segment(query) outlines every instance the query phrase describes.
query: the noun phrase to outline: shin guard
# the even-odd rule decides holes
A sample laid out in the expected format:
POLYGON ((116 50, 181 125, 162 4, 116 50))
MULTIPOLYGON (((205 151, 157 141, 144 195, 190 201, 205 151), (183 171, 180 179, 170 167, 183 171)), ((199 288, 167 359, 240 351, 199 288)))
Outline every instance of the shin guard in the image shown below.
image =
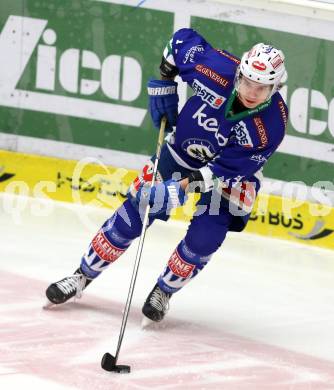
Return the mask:
POLYGON ((174 293, 178 291, 200 272, 208 262, 212 255, 202 256, 193 252, 186 244, 184 240, 182 240, 171 256, 165 269, 158 279, 158 285, 165 293, 174 293))

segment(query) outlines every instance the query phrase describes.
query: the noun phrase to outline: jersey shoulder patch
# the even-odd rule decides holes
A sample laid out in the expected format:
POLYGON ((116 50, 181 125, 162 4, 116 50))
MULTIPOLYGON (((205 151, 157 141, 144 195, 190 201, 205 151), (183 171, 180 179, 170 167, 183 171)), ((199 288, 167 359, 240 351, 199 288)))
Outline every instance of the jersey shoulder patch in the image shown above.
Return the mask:
POLYGON ((175 63, 178 68, 187 65, 196 63, 199 57, 206 53, 213 48, 211 46, 201 35, 199 35, 196 31, 192 29, 185 28, 177 31, 174 35, 172 41, 172 52, 175 63))

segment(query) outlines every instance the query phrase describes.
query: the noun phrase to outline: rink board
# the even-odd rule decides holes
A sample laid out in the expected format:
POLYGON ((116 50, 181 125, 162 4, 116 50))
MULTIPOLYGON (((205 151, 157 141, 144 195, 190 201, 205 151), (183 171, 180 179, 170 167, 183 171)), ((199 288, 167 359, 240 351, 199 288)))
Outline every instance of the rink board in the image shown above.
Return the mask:
MULTIPOLYGON (((309 13, 287 14, 288 4, 279 7, 279 2, 265 2, 258 8, 247 7, 244 1, 172 0, 167 1, 107 0, 100 1, 86 0, 75 1, 57 0, 2 0, 0 4, 0 53, 5 60, 0 70, 0 143, 4 149, 33 154, 41 154, 67 159, 72 158, 74 149, 84 156, 87 147, 100 149, 97 154, 115 150, 133 155, 148 156, 155 152, 156 133, 147 110, 147 79, 158 77, 162 52, 173 31, 186 27, 194 28, 216 47, 240 56, 257 42, 267 42, 282 49, 285 54, 288 76, 286 84, 280 91, 289 108, 287 133, 278 150, 264 167, 265 177, 287 181, 299 180, 310 186, 319 181, 327 181, 332 187, 334 128, 334 74, 332 70, 334 47, 334 29, 328 13, 319 14, 319 10, 308 7, 309 13), (266 10, 266 3, 277 11, 266 10)), ((178 78, 179 110, 191 94, 191 90, 178 78)), ((140 169, 140 165, 132 168, 140 169)))
MULTIPOLYGON (((115 209, 122 204, 126 196, 127 188, 139 172, 131 170, 104 165, 102 161, 96 159, 88 158, 77 161, 38 156, 5 151, 0 151, 0 191, 42 198, 50 198, 55 200, 100 207, 115 209)), ((277 196, 260 193, 250 220, 247 226, 246 231, 263 235, 291 240, 328 248, 334 248, 334 209, 328 206, 283 198, 277 196)), ((192 214, 195 197, 191 196, 187 203, 183 207, 173 211, 172 218, 183 220, 189 220, 192 214)), ((11 212, 10 207, 16 208, 17 206, 7 206, 7 212, 11 212)))

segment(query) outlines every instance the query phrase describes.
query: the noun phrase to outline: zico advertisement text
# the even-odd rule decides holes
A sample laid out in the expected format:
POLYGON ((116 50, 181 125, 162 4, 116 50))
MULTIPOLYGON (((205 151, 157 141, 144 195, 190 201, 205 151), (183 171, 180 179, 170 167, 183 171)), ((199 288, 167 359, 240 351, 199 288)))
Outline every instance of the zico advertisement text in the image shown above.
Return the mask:
MULTIPOLYGON (((155 137, 147 109, 146 82, 151 77, 160 77, 158 68, 163 50, 174 29, 176 16, 173 11, 159 10, 159 4, 166 9, 165 2, 154 1, 154 9, 149 9, 149 2, 145 2, 144 8, 103 1, 75 0, 71 1, 59 0, 42 1, 38 0, 2 0, 0 6, 0 53, 2 60, 0 64, 0 132, 46 139, 150 155, 154 150, 155 137)), ((287 85, 281 90, 290 108, 287 135, 278 153, 273 156, 265 168, 265 176, 286 181, 299 180, 310 186, 319 181, 333 182, 334 146, 334 74, 332 67, 334 56, 334 41, 316 38, 298 34, 298 22, 295 34, 261 27, 261 20, 252 20, 253 26, 222 20, 213 20, 205 17, 205 11, 202 17, 190 16, 187 27, 194 27, 217 48, 223 48, 239 56, 257 42, 266 42, 282 48, 286 56, 288 74, 287 85)))
POLYGON ((158 77, 158 67, 161 57, 161 50, 172 33, 173 14, 158 11, 150 12, 142 9, 86 0, 63 1, 55 0, 44 2, 32 0, 3 0, 0 5, 0 53, 2 60, 0 64, 0 130, 5 132, 138 153, 146 154, 153 147, 154 139, 148 135, 152 130, 147 111, 146 81, 152 76, 158 77))

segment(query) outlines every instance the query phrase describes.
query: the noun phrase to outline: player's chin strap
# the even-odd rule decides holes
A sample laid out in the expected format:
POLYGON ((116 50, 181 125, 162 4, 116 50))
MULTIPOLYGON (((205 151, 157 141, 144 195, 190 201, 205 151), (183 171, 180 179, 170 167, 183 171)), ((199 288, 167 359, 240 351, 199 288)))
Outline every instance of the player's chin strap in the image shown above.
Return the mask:
MULTIPOLYGON (((105 354, 102 359, 102 366, 105 370, 109 368, 105 366, 107 361, 113 367, 109 367, 111 371, 115 371, 117 368, 117 362, 123 338, 126 326, 130 308, 132 299, 137 276, 144 242, 146 231, 149 221, 149 216, 150 206, 151 205, 147 204, 144 214, 142 229, 137 250, 136 256, 131 279, 127 298, 123 314, 116 353, 114 357, 108 353, 105 354)), ((162 146, 164 141, 164 136, 167 118, 163 117, 161 121, 158 140, 156 150, 155 159, 152 178, 150 186, 151 190, 154 187, 156 180, 158 169, 158 165, 160 157, 161 151, 162 146)))

